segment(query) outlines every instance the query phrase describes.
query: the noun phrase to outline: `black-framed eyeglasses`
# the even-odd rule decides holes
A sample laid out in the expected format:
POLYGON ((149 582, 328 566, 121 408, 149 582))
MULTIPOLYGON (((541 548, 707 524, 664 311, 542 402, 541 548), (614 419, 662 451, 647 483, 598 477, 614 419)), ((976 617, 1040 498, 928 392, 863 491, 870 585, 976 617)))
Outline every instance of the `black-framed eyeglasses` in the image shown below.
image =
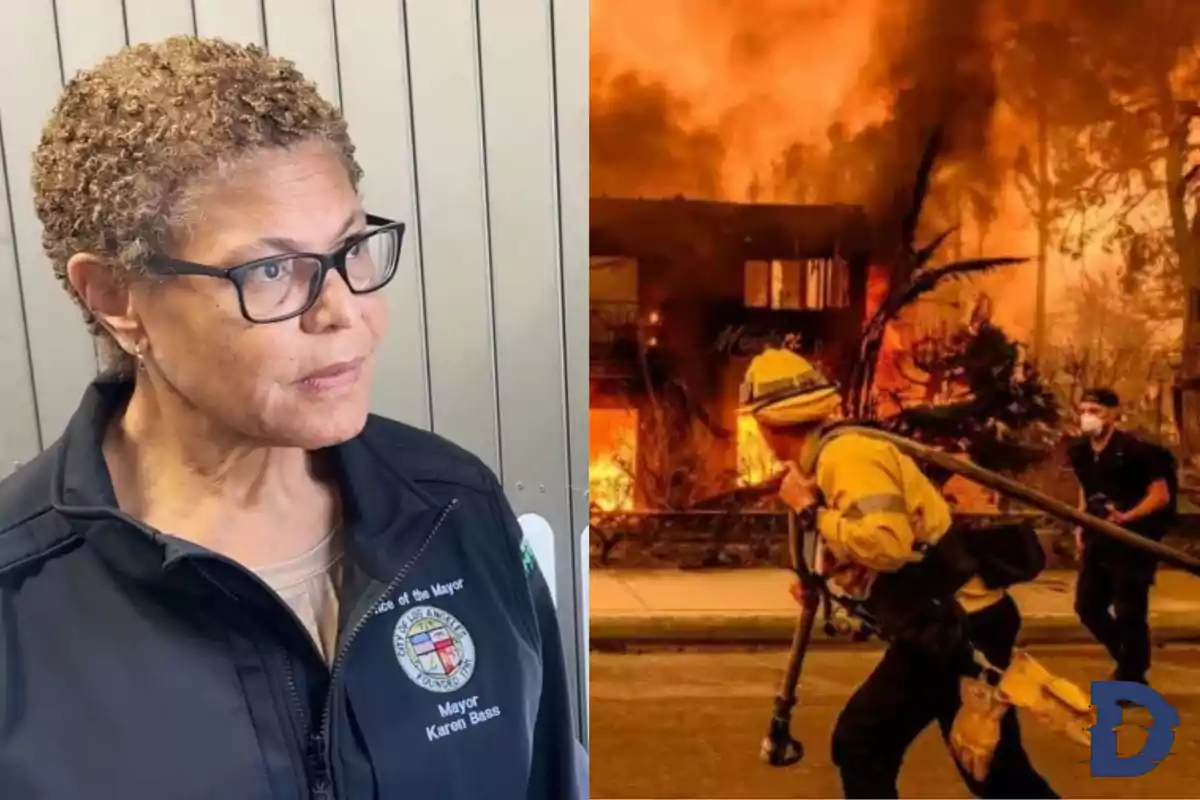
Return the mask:
POLYGON ((313 306, 322 292, 327 272, 334 270, 353 294, 364 295, 377 291, 387 285, 396 274, 406 224, 368 214, 367 221, 370 229, 349 239, 333 253, 284 253, 225 268, 214 267, 157 254, 152 254, 145 267, 150 273, 158 275, 192 275, 222 278, 235 284, 242 314, 250 322, 261 324, 281 321, 303 314, 313 306))

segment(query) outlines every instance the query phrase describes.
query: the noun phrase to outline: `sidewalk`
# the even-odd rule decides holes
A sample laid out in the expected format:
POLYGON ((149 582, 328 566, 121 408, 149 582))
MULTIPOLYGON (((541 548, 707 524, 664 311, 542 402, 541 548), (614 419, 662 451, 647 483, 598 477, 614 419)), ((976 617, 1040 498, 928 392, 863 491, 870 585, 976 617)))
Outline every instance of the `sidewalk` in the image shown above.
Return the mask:
MULTIPOLYGON (((593 646, 645 643, 709 644, 718 643, 790 644, 798 612, 787 590, 792 573, 774 568, 706 571, 655 570, 651 571, 593 570, 590 577, 590 635, 593 646)), ((1022 644, 1094 642, 1073 611, 1075 571, 1047 571, 1035 582, 1017 586, 1011 591, 1023 612, 1022 644)), ((1151 597, 1151 625, 1155 642, 1200 641, 1200 579, 1178 571, 1160 570, 1151 597)), ((819 617, 812 644, 818 646, 848 644, 849 636, 827 637, 823 632, 819 617)))

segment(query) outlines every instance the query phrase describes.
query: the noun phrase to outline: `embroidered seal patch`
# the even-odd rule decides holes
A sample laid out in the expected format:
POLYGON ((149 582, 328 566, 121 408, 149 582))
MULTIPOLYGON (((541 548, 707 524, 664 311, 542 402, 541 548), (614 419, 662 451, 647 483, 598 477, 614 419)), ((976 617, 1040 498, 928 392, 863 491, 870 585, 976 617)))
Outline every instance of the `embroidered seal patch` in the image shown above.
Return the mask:
POLYGON ((393 634, 393 647, 400 665, 408 677, 419 686, 431 692, 446 693, 457 691, 470 680, 476 665, 475 643, 464 625, 453 615, 434 606, 423 605, 411 608, 398 619, 393 634))

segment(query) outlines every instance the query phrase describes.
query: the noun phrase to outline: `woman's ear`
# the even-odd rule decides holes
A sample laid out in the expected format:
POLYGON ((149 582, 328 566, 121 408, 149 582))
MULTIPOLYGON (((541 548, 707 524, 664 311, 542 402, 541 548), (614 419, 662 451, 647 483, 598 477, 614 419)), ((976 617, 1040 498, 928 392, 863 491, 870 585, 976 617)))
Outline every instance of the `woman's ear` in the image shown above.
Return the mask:
POLYGON ((140 322, 134 313, 127 273, 124 269, 108 260, 89 253, 80 253, 71 257, 67 264, 66 271, 68 282, 84 305, 103 327, 107 329, 122 348, 131 353, 135 352, 142 335, 140 322))

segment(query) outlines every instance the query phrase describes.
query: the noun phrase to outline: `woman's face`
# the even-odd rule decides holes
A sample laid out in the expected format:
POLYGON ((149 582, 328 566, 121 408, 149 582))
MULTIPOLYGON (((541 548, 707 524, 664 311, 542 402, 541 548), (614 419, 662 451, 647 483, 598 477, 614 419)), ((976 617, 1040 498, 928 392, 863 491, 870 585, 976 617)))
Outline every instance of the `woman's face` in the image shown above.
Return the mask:
MULTIPOLYGON (((145 360, 154 380, 166 382, 191 405, 220 426, 264 443, 312 449, 343 442, 360 432, 368 413, 374 351, 386 326, 386 309, 381 293, 353 296, 337 272, 328 272, 319 300, 301 316, 268 324, 253 324, 242 316, 234 283, 214 277, 184 276, 135 283, 131 305, 144 331, 145 360)), ((195 217, 184 245, 172 256, 210 266, 227 267, 286 252, 329 253, 366 227, 365 215, 343 163, 331 149, 317 143, 263 152, 195 195, 195 217)))

